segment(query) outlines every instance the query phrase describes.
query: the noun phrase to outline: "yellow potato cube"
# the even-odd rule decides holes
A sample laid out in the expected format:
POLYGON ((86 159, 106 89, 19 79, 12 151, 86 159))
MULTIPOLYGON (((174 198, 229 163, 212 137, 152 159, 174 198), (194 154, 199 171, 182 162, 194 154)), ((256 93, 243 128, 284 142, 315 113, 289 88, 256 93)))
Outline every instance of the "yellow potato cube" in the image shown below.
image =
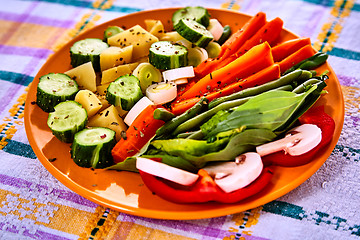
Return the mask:
POLYGON ((163 24, 162 23, 160 20, 146 19, 148 20, 145 20, 146 27, 148 32, 149 32, 155 36, 160 39, 164 34, 165 33, 163 24))
POLYGON ((100 109, 101 109, 102 105, 100 101, 94 93, 88 90, 81 90, 76 94, 75 99, 75 101, 79 103, 84 107, 87 112, 89 118, 96 114, 100 109))
POLYGON ((93 127, 103 127, 111 129, 115 131, 116 133, 116 139, 118 142, 121 138, 121 132, 127 130, 127 126, 125 124, 123 120, 120 116, 116 108, 112 105, 109 106, 109 107, 98 113, 89 119, 88 124, 88 126, 93 127))
POLYGON ((135 68, 136 68, 139 63, 130 63, 132 64, 127 64, 118 66, 113 68, 108 69, 102 72, 101 86, 102 85, 103 85, 114 81, 121 76, 129 74, 131 74, 135 68))
POLYGON ((96 91, 96 75, 91 62, 88 62, 71 69, 64 73, 69 76, 76 81, 79 86, 80 89, 87 89, 93 92, 96 91))
POLYGON ((133 59, 137 59, 148 55, 151 44, 158 41, 158 38, 144 29, 139 25, 135 25, 135 26, 122 32, 115 35, 109 38, 108 39, 108 44, 112 46, 125 47, 131 45, 133 45, 133 51, 132 55, 133 59))
POLYGON ((132 59, 133 46, 129 44, 129 46, 123 48, 112 46, 108 48, 101 52, 100 57, 100 63, 101 71, 115 67, 123 64, 130 63, 132 59))

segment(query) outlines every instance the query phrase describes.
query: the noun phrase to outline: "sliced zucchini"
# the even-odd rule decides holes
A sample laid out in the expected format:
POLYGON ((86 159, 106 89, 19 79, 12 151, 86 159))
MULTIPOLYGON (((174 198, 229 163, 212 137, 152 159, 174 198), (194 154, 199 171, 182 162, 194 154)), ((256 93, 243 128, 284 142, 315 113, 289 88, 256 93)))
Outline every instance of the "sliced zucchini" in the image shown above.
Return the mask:
POLYGON ((133 74, 135 76, 139 79, 141 88, 143 93, 145 93, 147 88, 148 87, 154 82, 160 82, 162 79, 160 71, 151 64, 146 62, 142 63, 141 63, 134 69, 133 74))
POLYGON ((232 32, 230 27, 229 25, 225 25, 223 29, 223 32, 219 40, 216 41, 221 45, 230 37, 232 32))
POLYGON ((201 24, 206 27, 210 26, 209 25, 209 21, 210 15, 207 10, 203 7, 199 6, 189 6, 178 10, 174 13, 172 17, 173 25, 175 26, 180 20, 181 19, 186 18, 193 19, 197 22, 201 24))
POLYGON ((205 27, 192 19, 188 18, 182 18, 184 19, 180 19, 178 23, 174 26, 175 30, 183 37, 197 46, 201 47, 205 47, 211 41, 212 41, 214 37, 212 35, 205 27))
POLYGON ((94 127, 92 128, 88 128, 78 132, 75 135, 73 144, 71 145, 71 149, 70 153, 72 158, 76 164, 82 167, 93 168, 104 168, 109 166, 113 164, 111 152, 116 143, 115 136, 115 131, 107 128, 99 127, 94 127))
POLYGON ((125 30, 118 26, 110 26, 106 28, 104 32, 103 41, 106 42, 108 38, 117 34, 124 31, 125 30))
POLYGON ((50 112, 54 111, 54 107, 59 103, 68 100, 73 100, 75 97, 77 92, 79 91, 78 84, 66 74, 58 73, 50 73, 40 77, 39 82, 37 87, 36 102, 41 109, 46 112, 50 112))
POLYGON ((185 66, 187 65, 187 55, 188 51, 187 50, 184 46, 172 44, 170 41, 160 41, 152 44, 149 51, 149 62, 156 68, 165 70, 172 69, 185 66))
POLYGON ((88 38, 75 42, 73 45, 70 49, 71 64, 74 68, 84 63, 91 61, 93 65, 95 71, 100 71, 100 54, 101 52, 109 47, 107 43, 104 42, 100 39, 94 38, 88 38))
POLYGON ((87 114, 86 110, 82 106, 82 105, 74 101, 70 100, 71 101, 65 101, 60 103, 54 107, 54 112, 49 113, 47 124, 51 130, 55 137, 57 137, 60 141, 65 142, 72 142, 74 137, 75 133, 85 128, 87 121, 87 114))
POLYGON ((140 85, 140 82, 138 78, 132 75, 125 75, 120 77, 109 85, 107 89, 106 98, 110 104, 112 104, 115 106, 121 106, 124 111, 129 111, 136 102, 143 96, 140 85))

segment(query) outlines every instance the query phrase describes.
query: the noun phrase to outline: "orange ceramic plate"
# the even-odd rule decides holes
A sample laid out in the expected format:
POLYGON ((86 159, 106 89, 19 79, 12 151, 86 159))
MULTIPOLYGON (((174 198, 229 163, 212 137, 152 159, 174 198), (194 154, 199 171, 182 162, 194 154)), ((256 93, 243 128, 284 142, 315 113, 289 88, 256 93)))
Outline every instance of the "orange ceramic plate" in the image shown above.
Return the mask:
MULTIPOLYGON (((64 72, 70 68, 69 49, 75 41, 90 37, 102 38, 104 29, 110 25, 124 26, 128 28, 136 24, 144 25, 144 19, 157 19, 163 22, 167 30, 171 30, 171 24, 170 20, 175 8, 139 12, 121 17, 98 26, 80 35, 68 43, 52 56, 48 60, 40 70, 30 87, 25 106, 25 120, 26 132, 30 143, 37 157, 50 173, 66 186, 75 192, 88 199, 99 204, 121 212, 144 217, 163 219, 197 219, 221 216, 235 213, 260 206, 282 196, 297 187, 317 171, 328 158, 335 146, 339 138, 343 124, 344 116, 344 103, 340 85, 332 69, 326 64, 320 68, 321 72, 326 69, 330 70, 330 77, 327 89, 329 93, 318 101, 318 105, 325 104, 325 111, 333 117, 336 123, 334 138, 328 147, 319 153, 311 163, 303 166, 292 168, 285 168, 279 167, 275 168, 275 174, 270 185, 262 192, 241 202, 232 204, 222 204, 213 202, 202 204, 177 204, 166 201, 151 193, 143 183, 139 174, 130 172, 120 172, 112 170, 94 170, 78 167, 69 156, 70 144, 62 143, 53 136, 46 123, 48 114, 42 111, 38 106, 30 103, 36 100, 36 89, 39 77, 51 72, 64 72), (57 161, 50 162, 53 157, 57 161)), ((240 13, 226 10, 209 9, 211 16, 218 19, 224 24, 230 25, 234 31, 238 29, 251 17, 240 13)), ((290 39, 298 36, 284 29, 281 36, 282 40, 290 39)))

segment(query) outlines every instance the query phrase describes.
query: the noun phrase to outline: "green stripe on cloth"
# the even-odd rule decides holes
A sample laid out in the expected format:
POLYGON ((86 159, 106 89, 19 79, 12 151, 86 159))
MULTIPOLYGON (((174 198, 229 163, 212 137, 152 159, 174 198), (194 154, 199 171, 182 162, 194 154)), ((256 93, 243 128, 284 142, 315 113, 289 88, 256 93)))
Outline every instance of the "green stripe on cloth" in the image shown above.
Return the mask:
MULTIPOLYGON (((319 0, 301 0, 304 2, 310 3, 323 6, 328 7, 332 7, 334 5, 335 1, 333 0, 329 1, 319 0)), ((360 11, 360 4, 356 3, 355 2, 352 8, 352 11, 360 11)))
POLYGON ((320 211, 316 211, 313 213, 306 212, 303 207, 299 206, 289 203, 275 200, 271 202, 264 205, 261 211, 267 212, 286 217, 288 217, 299 220, 313 221, 314 225, 320 225, 321 223, 333 226, 333 230, 350 231, 352 235, 360 236, 360 224, 355 224, 351 226, 347 224, 345 227, 343 223, 347 223, 347 219, 342 218, 337 216, 331 216, 327 213, 322 212, 320 211))
POLYGON ((348 59, 360 61, 360 52, 358 52, 350 50, 339 48, 334 47, 330 52, 326 52, 330 55, 331 55, 348 59))
POLYGON ((28 158, 35 159, 37 158, 30 145, 13 140, 9 139, 6 139, 7 143, 7 144, 2 150, 7 153, 28 158))
POLYGON ((19 73, 4 71, 0 71, 0 80, 2 80, 18 84, 25 86, 29 85, 32 82, 33 78, 32 76, 27 75, 19 73))

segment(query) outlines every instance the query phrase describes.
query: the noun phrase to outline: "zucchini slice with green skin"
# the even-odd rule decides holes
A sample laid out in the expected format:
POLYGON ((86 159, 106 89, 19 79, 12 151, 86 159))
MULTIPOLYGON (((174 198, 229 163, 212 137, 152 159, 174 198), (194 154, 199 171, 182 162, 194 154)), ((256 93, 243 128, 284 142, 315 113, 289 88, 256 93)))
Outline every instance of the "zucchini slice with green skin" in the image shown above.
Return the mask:
POLYGON ((166 70, 171 69, 187 66, 187 56, 188 52, 185 46, 177 45, 178 44, 173 44, 169 41, 159 41, 152 44, 149 50, 149 61, 152 65, 158 69, 166 70))
POLYGON ((84 129, 76 133, 72 144, 70 153, 73 160, 76 164, 82 167, 91 168, 105 168, 113 164, 113 159, 111 153, 112 148, 116 145, 115 135, 115 131, 107 128, 99 127, 93 127, 84 129))
POLYGON ((100 54, 101 52, 109 47, 109 45, 101 40, 102 39, 92 38, 87 38, 82 40, 81 40, 74 43, 70 50, 71 63, 72 67, 76 67, 87 62, 91 61, 93 65, 95 71, 100 71, 100 54))
POLYGON ((221 45, 230 37, 232 33, 231 29, 229 25, 225 25, 223 31, 223 32, 219 40, 216 41, 221 45))
POLYGON ((207 27, 209 26, 210 15, 207 10, 203 7, 199 6, 189 6, 178 10, 173 14, 172 19, 174 27, 177 23, 178 23, 180 19, 185 18, 193 19, 204 26, 207 27))
POLYGON ((58 138, 60 141, 68 143, 72 142, 75 134, 76 133, 81 130, 84 129, 87 122, 87 114, 86 110, 82 106, 82 105, 74 101, 70 100, 71 101, 65 101, 60 103, 54 107, 54 112, 49 113, 47 124, 51 130, 54 136, 58 138))
POLYGON ((77 83, 67 75, 62 73, 50 73, 40 77, 39 82, 37 86, 36 101, 37 105, 45 112, 50 112, 54 111, 54 107, 61 102, 68 100, 74 100, 76 94, 79 90, 77 83))
POLYGON ((107 43, 107 40, 108 38, 113 36, 124 31, 125 30, 118 26, 110 26, 105 29, 103 37, 103 41, 107 43))
POLYGON ((140 86, 140 82, 138 78, 132 75, 125 75, 120 77, 113 82, 111 82, 107 89, 106 96, 107 101, 115 106, 121 106, 122 110, 129 111, 138 100, 143 97, 142 91, 140 86))
POLYGON ((184 19, 180 19, 178 23, 174 26, 175 30, 184 38, 191 42, 197 46, 201 47, 205 47, 207 46, 209 42, 213 40, 213 37, 211 33, 205 27, 194 20, 192 19, 186 18, 182 18, 184 19))

